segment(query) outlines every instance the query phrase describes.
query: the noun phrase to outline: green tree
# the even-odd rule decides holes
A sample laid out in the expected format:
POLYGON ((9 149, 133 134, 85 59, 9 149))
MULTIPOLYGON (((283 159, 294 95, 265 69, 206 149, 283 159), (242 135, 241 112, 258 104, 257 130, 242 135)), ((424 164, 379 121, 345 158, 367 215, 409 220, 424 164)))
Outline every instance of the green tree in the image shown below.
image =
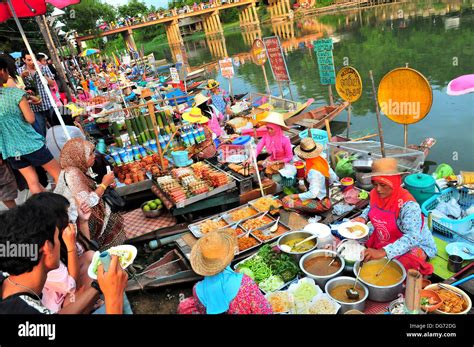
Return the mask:
POLYGON ((98 31, 97 24, 97 20, 102 19, 107 22, 115 20, 117 13, 114 7, 106 4, 99 0, 82 0, 79 4, 70 6, 65 9, 66 15, 61 18, 61 20, 66 22, 68 29, 72 29, 77 30, 79 34, 84 34, 90 31, 98 31))
POLYGON ((126 4, 118 7, 118 12, 120 16, 127 17, 125 16, 135 17, 140 14, 143 15, 149 13, 149 10, 145 3, 142 2, 138 0, 128 0, 130 1, 126 4))

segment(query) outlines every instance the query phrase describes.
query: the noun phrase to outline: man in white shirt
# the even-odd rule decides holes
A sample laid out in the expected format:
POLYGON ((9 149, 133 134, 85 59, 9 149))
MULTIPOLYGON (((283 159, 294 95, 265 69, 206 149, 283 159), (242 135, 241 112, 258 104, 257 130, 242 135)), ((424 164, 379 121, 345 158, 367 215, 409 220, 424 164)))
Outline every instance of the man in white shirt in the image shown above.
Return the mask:
MULTIPOLYGON (((47 130, 46 139, 46 145, 54 157, 55 159, 59 161, 61 151, 63 147, 68 140, 64 131, 57 117, 53 117, 53 126, 47 130)), ((69 110, 61 112, 63 113, 62 117, 66 125, 68 131, 71 138, 79 138, 86 139, 86 138, 82 131, 78 127, 74 126, 74 122, 71 115, 69 110)))

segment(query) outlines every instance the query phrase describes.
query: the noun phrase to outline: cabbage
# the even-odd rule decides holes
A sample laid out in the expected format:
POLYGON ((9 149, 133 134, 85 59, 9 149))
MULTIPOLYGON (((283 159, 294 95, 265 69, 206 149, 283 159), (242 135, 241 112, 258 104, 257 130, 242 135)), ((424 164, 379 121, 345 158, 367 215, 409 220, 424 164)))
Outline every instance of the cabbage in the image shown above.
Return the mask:
POLYGON ((266 292, 272 292, 277 290, 281 288, 284 284, 284 282, 280 276, 272 275, 267 279, 259 283, 259 287, 266 292))
POLYGON ((315 286, 307 282, 301 282, 293 293, 295 300, 305 302, 309 302, 316 296, 318 292, 315 286))

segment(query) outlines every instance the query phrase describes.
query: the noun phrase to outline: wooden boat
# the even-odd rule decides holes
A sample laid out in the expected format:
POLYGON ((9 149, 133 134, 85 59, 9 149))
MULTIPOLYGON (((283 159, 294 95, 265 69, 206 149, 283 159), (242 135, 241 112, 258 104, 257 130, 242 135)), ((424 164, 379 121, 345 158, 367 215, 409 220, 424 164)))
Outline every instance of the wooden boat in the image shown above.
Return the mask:
POLYGON ((348 105, 349 105, 348 101, 343 103, 330 106, 323 106, 313 110, 299 114, 294 115, 290 117, 285 120, 286 124, 291 128, 284 133, 290 138, 292 144, 297 144, 300 142, 299 133, 304 130, 309 128, 320 129, 325 126, 325 121, 327 120, 330 122, 340 114, 348 105))
POLYGON ((267 94, 259 93, 250 93, 249 98, 251 106, 256 108, 252 115, 254 119, 254 124, 259 122, 267 115, 264 115, 265 107, 266 105, 270 105, 273 112, 283 113, 285 121, 290 118, 295 116, 299 114, 314 102, 314 99, 310 98, 305 103, 298 102, 267 94))

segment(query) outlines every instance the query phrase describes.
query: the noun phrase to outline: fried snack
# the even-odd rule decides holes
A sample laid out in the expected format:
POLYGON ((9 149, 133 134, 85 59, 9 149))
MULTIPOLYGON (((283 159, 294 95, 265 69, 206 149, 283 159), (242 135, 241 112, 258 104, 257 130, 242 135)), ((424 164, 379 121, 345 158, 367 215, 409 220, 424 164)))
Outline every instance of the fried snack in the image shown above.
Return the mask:
POLYGON ((437 289, 433 291, 435 291, 440 297, 443 301, 443 302, 439 310, 448 313, 459 313, 463 311, 468 307, 464 299, 449 291, 445 289, 437 289))
POLYGON ((267 197, 262 197, 252 203, 255 208, 262 212, 269 211, 271 207, 278 208, 280 208, 282 205, 280 201, 276 199, 274 199, 267 197))
POLYGON ((246 218, 248 218, 258 213, 253 209, 248 207, 245 207, 245 208, 234 211, 230 213, 230 218, 231 216, 232 221, 236 222, 246 218))
POLYGON ((290 309, 290 301, 289 294, 286 292, 275 292, 275 293, 268 294, 267 299, 271 306, 274 313, 281 313, 288 312, 290 309))
POLYGON ((266 236, 264 230, 256 230, 251 233, 254 236, 261 241, 264 242, 268 240, 273 239, 282 235, 290 231, 289 229, 281 225, 279 225, 276 231, 267 235, 266 236))
POLYGON ((238 239, 238 243, 239 251, 241 252, 258 244, 258 241, 252 237, 242 237, 238 239))
POLYGON ((202 234, 206 234, 209 232, 221 229, 227 226, 227 223, 223 220, 217 220, 219 221, 211 220, 205 220, 200 226, 200 231, 202 234))
POLYGON ((253 218, 248 220, 241 224, 247 230, 253 230, 263 226, 269 224, 272 220, 266 216, 262 217, 264 218, 259 217, 253 218))

